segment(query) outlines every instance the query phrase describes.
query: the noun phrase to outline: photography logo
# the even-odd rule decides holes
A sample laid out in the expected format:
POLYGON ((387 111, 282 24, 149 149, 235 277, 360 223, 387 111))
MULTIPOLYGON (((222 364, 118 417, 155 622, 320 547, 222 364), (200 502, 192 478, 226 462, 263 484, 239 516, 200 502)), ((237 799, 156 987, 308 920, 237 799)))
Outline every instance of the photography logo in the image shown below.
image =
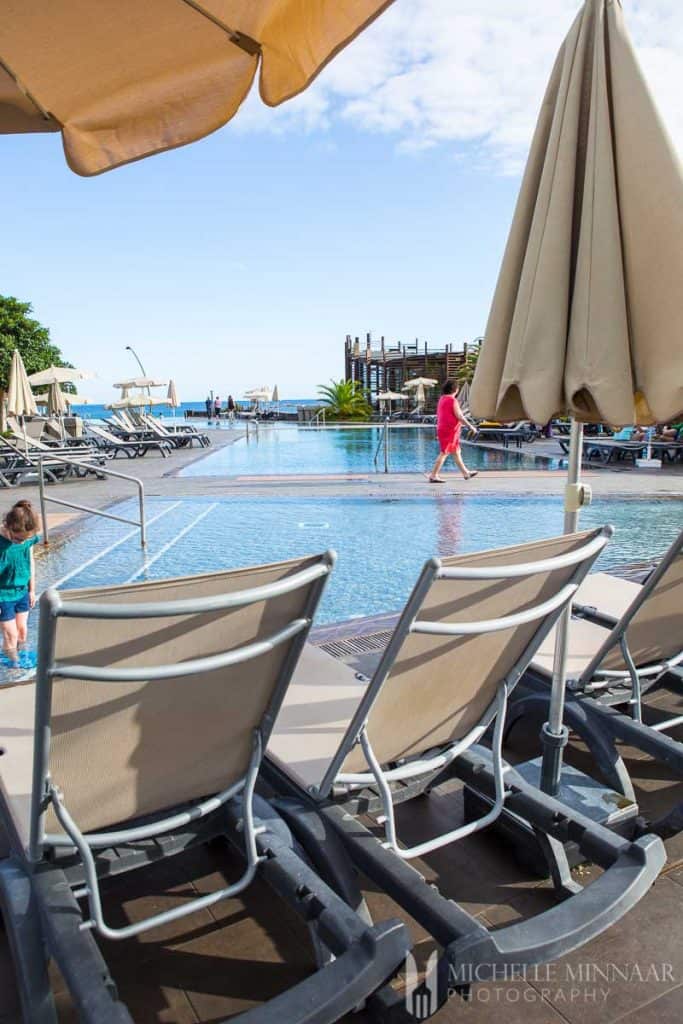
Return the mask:
POLYGON ((434 951, 429 957, 425 969, 423 978, 420 977, 415 959, 411 953, 407 954, 405 964, 405 995, 407 1012, 418 1021, 425 1020, 435 1013, 440 1004, 439 995, 440 982, 439 959, 439 951, 434 951))

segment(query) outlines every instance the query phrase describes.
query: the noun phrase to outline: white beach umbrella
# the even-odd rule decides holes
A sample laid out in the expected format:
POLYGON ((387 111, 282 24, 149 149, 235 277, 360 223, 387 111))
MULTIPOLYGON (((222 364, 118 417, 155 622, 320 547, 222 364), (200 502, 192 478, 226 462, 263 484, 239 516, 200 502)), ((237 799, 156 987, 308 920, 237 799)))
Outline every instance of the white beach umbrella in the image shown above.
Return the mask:
MULTIPOLYGON (((565 505, 565 532, 574 531, 586 495, 579 482, 583 421, 623 423, 669 421, 683 413, 683 305, 680 294, 683 277, 683 170, 655 107, 624 26, 621 4, 608 0, 586 0, 562 46, 544 98, 502 264, 470 396, 471 411, 478 416, 548 422, 553 415, 569 413, 573 417, 565 505)), ((560 775, 569 610, 558 625, 549 720, 544 731, 543 787, 557 793, 560 775)))
POLYGON ((74 383, 80 380, 91 379, 96 375, 92 372, 70 367, 61 367, 52 365, 46 369, 33 374, 28 377, 30 384, 35 387, 51 386, 53 384, 74 383))
POLYGON ((406 381, 403 385, 403 390, 415 390, 415 408, 418 409, 424 405, 426 398, 425 389, 433 387, 437 385, 438 381, 431 378, 417 377, 406 381))
POLYGON ((145 393, 137 392, 108 404, 105 408, 112 409, 141 408, 146 406, 165 405, 169 404, 168 398, 155 396, 145 393))
POLYGON ((131 378, 112 384, 116 388, 122 389, 124 392, 132 388, 164 387, 168 384, 167 380, 150 377, 140 376, 141 377, 131 378))
POLYGON ((378 393, 377 398, 381 405, 388 403, 391 409, 391 403, 395 401, 403 401, 407 400, 408 396, 400 393, 389 390, 378 393))
POLYGON ((408 379, 403 385, 403 390, 409 390, 413 388, 424 388, 436 386, 438 382, 436 379, 420 377, 408 379))
POLYGON ((272 392, 270 388, 266 386, 262 386, 259 388, 255 388, 245 392, 244 394, 246 398, 250 399, 258 408, 259 402, 269 402, 272 398, 272 392))

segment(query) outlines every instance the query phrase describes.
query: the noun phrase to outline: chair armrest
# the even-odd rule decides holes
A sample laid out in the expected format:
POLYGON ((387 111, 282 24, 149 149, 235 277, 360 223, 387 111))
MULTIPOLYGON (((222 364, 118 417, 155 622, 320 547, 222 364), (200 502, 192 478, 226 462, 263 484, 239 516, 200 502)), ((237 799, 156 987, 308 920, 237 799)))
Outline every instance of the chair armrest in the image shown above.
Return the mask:
POLYGON ((407 953, 405 926, 400 921, 390 921, 367 929, 364 935, 355 940, 349 948, 332 962, 298 984, 259 1007, 234 1018, 235 1024, 324 1024, 332 1024, 361 1005, 368 996, 379 989, 404 961, 407 953))
MULTIPOLYGON (((613 865, 599 878, 580 892, 558 905, 530 919, 490 933, 486 936, 468 936, 453 943, 449 950, 455 963, 491 965, 493 974, 496 966, 542 963, 555 960, 599 935, 626 914, 644 895, 655 881, 666 860, 663 843, 657 836, 649 835, 627 844, 613 865)), ((477 978, 482 979, 481 969, 477 978)))

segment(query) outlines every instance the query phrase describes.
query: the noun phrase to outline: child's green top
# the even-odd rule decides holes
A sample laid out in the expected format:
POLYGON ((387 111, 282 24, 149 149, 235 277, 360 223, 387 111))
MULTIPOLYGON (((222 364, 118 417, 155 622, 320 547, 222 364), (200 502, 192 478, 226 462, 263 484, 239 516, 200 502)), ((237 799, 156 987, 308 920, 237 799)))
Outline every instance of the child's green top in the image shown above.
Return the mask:
POLYGON ((14 543, 0 535, 0 602, 7 602, 19 599, 28 587, 31 577, 31 569, 30 550, 39 540, 38 534, 20 543, 14 543))

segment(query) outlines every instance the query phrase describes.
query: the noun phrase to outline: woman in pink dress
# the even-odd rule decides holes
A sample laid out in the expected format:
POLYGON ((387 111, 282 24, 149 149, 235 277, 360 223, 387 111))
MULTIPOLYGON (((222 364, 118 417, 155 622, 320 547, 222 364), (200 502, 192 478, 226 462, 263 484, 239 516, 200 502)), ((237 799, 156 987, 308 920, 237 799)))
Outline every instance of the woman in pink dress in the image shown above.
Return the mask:
POLYGON ((466 481, 477 475, 477 470, 469 471, 462 458, 460 444, 460 435, 463 424, 476 434, 477 428, 464 414, 458 402, 457 397, 458 390, 455 382, 449 379, 443 385, 442 394, 437 407, 437 435, 440 447, 440 452, 429 477, 430 483, 441 483, 446 482, 439 474, 448 455, 452 456, 466 481))

